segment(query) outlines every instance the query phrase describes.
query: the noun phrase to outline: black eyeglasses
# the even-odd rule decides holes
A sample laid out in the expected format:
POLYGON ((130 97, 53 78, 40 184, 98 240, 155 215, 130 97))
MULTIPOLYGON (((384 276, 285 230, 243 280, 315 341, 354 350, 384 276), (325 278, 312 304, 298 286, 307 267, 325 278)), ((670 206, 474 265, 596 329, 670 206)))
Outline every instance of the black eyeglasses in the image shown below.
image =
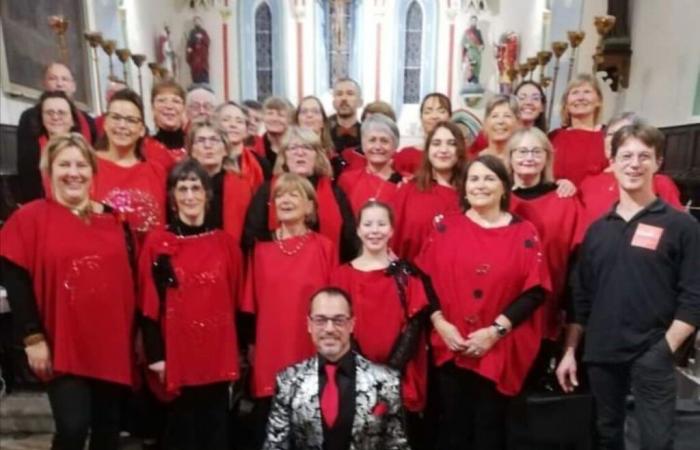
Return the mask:
POLYGON ((333 326, 337 328, 344 327, 350 322, 351 318, 350 316, 343 315, 339 315, 330 317, 321 315, 314 315, 308 317, 314 326, 320 328, 325 327, 328 322, 332 322, 333 326))

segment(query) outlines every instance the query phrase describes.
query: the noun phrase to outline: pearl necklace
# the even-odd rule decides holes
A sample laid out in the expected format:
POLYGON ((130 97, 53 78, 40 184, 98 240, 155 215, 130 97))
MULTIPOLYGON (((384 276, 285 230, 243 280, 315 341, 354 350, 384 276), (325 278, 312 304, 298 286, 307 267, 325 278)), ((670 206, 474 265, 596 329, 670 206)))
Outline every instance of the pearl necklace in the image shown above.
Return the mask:
POLYGON ((303 247, 310 237, 310 233, 306 230, 303 235, 298 236, 299 240, 295 247, 291 249, 287 249, 283 243, 283 240, 281 236, 281 230, 277 230, 275 233, 275 241, 278 247, 283 254, 289 256, 293 256, 300 252, 303 247))

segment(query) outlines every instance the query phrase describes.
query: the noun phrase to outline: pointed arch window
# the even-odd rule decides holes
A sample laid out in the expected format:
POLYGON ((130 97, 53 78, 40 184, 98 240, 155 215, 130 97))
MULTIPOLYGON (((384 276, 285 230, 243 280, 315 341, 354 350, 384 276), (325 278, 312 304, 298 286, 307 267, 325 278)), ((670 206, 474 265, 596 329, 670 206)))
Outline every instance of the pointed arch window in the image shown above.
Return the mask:
POLYGON ((423 12, 419 3, 414 0, 409 7, 406 16, 405 41, 404 70, 404 77, 403 102, 409 104, 420 103, 421 83, 421 77, 423 25, 423 12))
POLYGON ((273 67, 272 44, 272 15, 270 7, 266 2, 262 2, 257 8, 255 12, 255 61, 257 88, 257 97, 259 101, 263 101, 273 93, 273 67))
POLYGON ((356 0, 331 0, 326 3, 325 8, 325 12, 327 52, 327 57, 329 64, 328 79, 331 87, 337 79, 350 76, 351 54, 351 49, 354 36, 354 30, 356 6, 356 0))

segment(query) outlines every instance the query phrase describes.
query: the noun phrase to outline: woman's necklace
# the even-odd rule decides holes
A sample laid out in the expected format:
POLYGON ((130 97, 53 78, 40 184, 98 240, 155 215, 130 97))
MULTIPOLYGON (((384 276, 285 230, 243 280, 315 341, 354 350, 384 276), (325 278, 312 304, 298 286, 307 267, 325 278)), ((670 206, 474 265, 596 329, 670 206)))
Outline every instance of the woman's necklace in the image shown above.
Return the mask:
POLYGON ((275 233, 275 240, 281 252, 285 255, 289 256, 293 256, 300 252, 303 247, 309 238, 310 234, 307 230, 302 234, 297 237, 299 237, 298 241, 294 247, 290 249, 287 248, 284 243, 284 239, 282 237, 282 231, 278 229, 275 233))

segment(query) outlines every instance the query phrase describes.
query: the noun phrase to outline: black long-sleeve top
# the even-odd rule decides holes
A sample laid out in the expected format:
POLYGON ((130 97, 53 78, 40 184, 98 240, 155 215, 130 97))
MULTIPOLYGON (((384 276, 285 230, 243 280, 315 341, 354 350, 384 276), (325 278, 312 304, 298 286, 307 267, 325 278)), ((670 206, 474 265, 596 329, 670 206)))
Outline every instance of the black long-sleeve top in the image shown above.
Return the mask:
MULTIPOLYGON (((251 201, 246 215, 243 233, 241 240, 241 247, 244 253, 248 254, 252 249, 256 241, 269 241, 273 238, 268 226, 268 213, 271 184, 267 181, 260 186, 251 201)), ((334 185, 332 187, 335 199, 338 204, 342 220, 339 250, 340 262, 348 262, 356 256, 358 247, 355 230, 355 221, 349 201, 341 189, 334 185)), ((308 178, 315 187, 318 181, 316 176, 308 178)), ((314 231, 318 231, 318 225, 314 225, 314 231)))

